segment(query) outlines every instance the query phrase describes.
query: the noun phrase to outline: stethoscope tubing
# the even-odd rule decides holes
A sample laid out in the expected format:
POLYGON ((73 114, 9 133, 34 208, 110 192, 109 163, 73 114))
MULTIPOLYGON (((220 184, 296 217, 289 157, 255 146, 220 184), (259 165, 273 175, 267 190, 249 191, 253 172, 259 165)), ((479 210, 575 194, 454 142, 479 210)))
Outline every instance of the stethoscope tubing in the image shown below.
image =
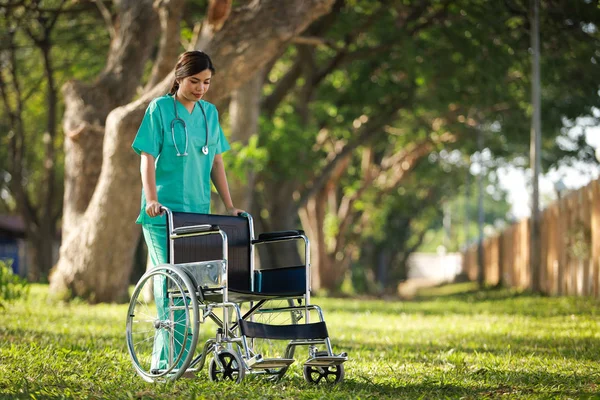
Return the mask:
MULTIPOLYGON (((187 129, 187 125, 183 119, 179 118, 176 105, 176 95, 173 95, 173 101, 175 117, 171 122, 171 127, 172 139, 178 156, 186 156, 189 154, 187 153, 189 137, 187 129), (175 124, 180 123, 183 127, 185 135, 185 145, 183 154, 180 152, 179 148, 175 139, 175 124)), ((207 116, 205 112, 204 108, 200 101, 197 102, 201 110, 204 118, 205 126, 205 144, 202 148, 202 153, 206 155, 208 154, 208 142, 209 134, 207 116)))

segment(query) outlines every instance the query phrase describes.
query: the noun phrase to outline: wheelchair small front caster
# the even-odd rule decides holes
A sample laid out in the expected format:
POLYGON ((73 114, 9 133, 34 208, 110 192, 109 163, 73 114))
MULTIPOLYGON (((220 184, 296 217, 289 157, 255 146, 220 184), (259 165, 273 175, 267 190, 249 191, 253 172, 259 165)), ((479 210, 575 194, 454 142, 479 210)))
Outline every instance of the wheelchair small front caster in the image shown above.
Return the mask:
POLYGON ((218 363, 216 358, 212 359, 209 366, 209 377, 212 382, 224 381, 231 381, 239 384, 244 379, 245 372, 243 364, 238 354, 228 350, 223 350, 218 352, 215 357, 218 357, 218 363))
POLYGON ((321 383, 330 384, 336 384, 340 382, 344 379, 344 368, 342 364, 337 365, 319 367, 321 366, 303 366, 303 373, 305 380, 309 383, 317 384, 321 383))

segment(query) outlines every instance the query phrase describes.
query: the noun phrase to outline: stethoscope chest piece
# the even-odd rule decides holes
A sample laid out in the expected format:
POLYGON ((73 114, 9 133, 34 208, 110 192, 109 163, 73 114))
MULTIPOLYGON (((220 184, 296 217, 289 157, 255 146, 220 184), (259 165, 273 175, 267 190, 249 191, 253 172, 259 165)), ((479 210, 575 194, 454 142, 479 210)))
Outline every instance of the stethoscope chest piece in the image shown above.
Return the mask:
POLYGON ((206 145, 202 147, 202 152, 204 155, 208 155, 209 151, 208 152, 208 148, 206 145))

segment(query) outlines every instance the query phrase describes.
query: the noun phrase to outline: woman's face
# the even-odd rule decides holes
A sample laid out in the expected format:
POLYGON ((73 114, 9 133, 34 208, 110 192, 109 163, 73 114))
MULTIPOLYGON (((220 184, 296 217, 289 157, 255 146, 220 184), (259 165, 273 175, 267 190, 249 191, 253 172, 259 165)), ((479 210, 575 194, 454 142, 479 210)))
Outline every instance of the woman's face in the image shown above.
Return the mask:
POLYGON ((193 103, 201 99, 207 92, 210 86, 210 81, 213 73, 208 69, 204 70, 197 74, 183 78, 179 82, 179 87, 177 91, 177 96, 180 100, 193 103))

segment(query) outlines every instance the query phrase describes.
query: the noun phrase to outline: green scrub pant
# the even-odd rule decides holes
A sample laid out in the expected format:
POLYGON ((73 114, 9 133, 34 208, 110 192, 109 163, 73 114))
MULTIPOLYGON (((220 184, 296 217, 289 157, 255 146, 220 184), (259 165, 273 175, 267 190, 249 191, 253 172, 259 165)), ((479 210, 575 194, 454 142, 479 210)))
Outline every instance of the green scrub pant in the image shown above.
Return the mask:
MULTIPOLYGON (((185 312, 182 310, 173 311, 173 320, 175 324, 173 332, 174 346, 170 354, 170 339, 169 332, 164 329, 157 330, 155 336, 152 358, 151 368, 160 370, 167 368, 171 357, 175 358, 179 353, 184 340, 185 326, 185 312)), ((143 232, 153 267, 162 264, 168 263, 167 256, 167 236, 166 227, 162 225, 158 225, 142 224, 143 232)), ((169 320, 169 299, 167 295, 167 286, 166 279, 162 276, 154 277, 153 288, 158 317, 161 320, 169 320)), ((177 366, 181 366, 188 353, 191 342, 189 339, 186 343, 186 349, 177 366)), ((183 304, 182 299, 176 299, 174 305, 179 305, 183 304)))

